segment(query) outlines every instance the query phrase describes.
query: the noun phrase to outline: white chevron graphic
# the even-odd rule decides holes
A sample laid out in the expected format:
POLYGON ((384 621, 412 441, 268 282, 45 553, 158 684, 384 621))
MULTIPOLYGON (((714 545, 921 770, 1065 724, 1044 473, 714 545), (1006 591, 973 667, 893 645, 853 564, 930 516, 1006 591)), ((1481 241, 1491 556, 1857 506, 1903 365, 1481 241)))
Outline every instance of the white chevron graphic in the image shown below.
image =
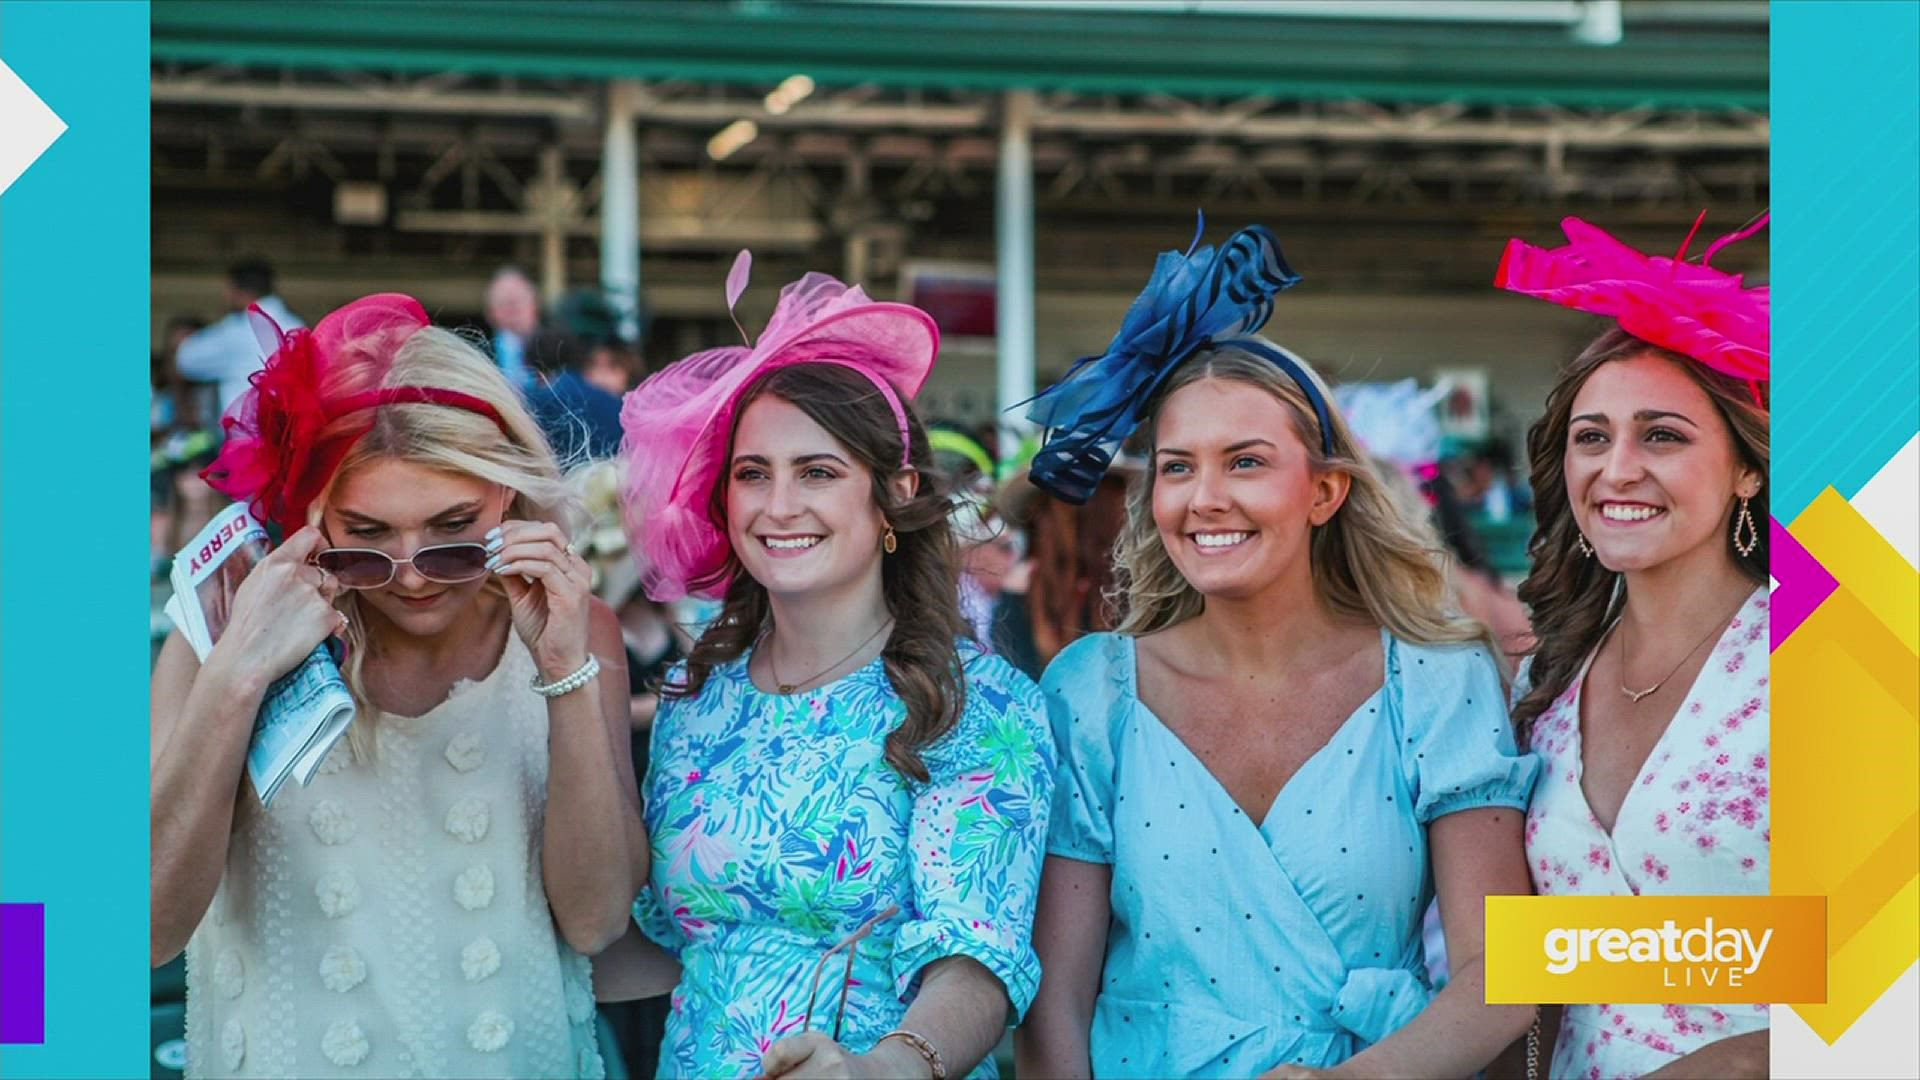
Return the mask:
POLYGON ((0 62, 0 193, 4 191, 67 130, 67 124, 48 107, 4 62, 0 62))

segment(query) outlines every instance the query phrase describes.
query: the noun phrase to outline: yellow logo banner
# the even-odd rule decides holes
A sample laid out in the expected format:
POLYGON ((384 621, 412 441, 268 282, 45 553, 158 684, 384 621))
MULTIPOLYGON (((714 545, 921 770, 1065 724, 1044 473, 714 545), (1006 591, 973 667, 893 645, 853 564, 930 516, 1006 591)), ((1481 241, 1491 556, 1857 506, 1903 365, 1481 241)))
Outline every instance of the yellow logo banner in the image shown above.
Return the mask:
POLYGON ((1817 1003, 1826 1001, 1826 898, 1820 897, 1488 896, 1486 903, 1486 999, 1494 1004, 1559 1004, 1582 1003, 1659 1004, 1817 1003))

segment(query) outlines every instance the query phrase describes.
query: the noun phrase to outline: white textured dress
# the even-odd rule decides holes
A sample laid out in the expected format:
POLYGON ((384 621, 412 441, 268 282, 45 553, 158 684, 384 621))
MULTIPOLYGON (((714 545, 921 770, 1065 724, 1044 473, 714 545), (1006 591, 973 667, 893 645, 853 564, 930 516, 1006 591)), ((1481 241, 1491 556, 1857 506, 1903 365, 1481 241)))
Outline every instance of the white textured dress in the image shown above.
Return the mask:
POLYGON ((546 702, 527 687, 535 666, 519 638, 511 634, 500 662, 484 680, 457 683, 447 700, 419 718, 381 717, 374 762, 354 762, 343 739, 308 787, 284 786, 269 813, 250 807, 232 840, 220 889, 187 948, 187 1074, 196 1077, 601 1077, 606 1071, 594 1037, 594 1005, 589 961, 564 944, 549 912, 541 874, 541 839, 549 773, 546 702))

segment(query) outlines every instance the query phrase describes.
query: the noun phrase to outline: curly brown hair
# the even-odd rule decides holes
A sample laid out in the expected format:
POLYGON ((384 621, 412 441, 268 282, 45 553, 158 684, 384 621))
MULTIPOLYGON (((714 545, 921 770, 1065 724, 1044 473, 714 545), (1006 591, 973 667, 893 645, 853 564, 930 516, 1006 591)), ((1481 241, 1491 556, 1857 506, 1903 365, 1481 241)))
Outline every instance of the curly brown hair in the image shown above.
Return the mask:
MULTIPOLYGON (((1517 591, 1531 613, 1536 645, 1530 652, 1529 689, 1515 704, 1514 715, 1524 747, 1533 721, 1559 697, 1625 603, 1625 592, 1616 575, 1578 549, 1579 533, 1569 500, 1564 468, 1573 403, 1586 381, 1605 363, 1655 356, 1675 364, 1703 389, 1728 426, 1738 461, 1760 474, 1763 486, 1748 504, 1754 523, 1770 522, 1770 499, 1766 478, 1770 460, 1769 411, 1764 401, 1755 401, 1752 384, 1721 373, 1687 357, 1659 347, 1616 327, 1592 342, 1563 371, 1548 396, 1545 413, 1528 431, 1531 482, 1535 498, 1536 528, 1528 545, 1532 569, 1517 591)), ((1726 554, 1755 585, 1768 580, 1769 529, 1756 527, 1758 543, 1745 555, 1734 545, 1731 519, 1726 530, 1726 554)))
MULTIPOLYGON (((885 758, 899 773, 924 783, 929 775, 919 751, 952 731, 964 709, 965 688, 957 642, 969 631, 959 606, 957 549, 949 524, 950 498, 935 468, 924 427, 908 408, 909 463, 921 476, 913 497, 897 503, 887 482, 899 471, 902 456, 898 424, 887 400, 863 375, 830 363, 803 363, 775 370, 748 389, 735 413, 735 426, 750 402, 767 395, 793 405, 830 433, 872 473, 872 496, 898 537, 897 551, 884 556, 882 575, 884 597, 895 622, 882 653, 886 675, 906 706, 907 719, 886 737, 885 758)), ((735 556, 729 565, 732 581, 721 613, 696 642, 688 658, 684 680, 663 686, 663 698, 698 696, 714 669, 746 654, 767 630, 772 611, 767 589, 742 570, 735 556)), ((726 480, 716 487, 712 512, 715 522, 725 522, 726 480)))

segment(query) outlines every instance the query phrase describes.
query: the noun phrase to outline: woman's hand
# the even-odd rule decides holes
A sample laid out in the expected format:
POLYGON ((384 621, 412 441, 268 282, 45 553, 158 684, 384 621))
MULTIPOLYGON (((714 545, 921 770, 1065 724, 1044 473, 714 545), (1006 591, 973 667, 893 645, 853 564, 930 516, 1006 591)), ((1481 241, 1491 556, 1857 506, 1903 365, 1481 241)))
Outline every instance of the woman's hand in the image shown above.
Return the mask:
POLYGON ((563 530, 550 523, 508 520, 487 535, 487 545, 492 556, 489 566, 506 587, 514 628, 534 658, 543 680, 552 681, 572 674, 586 663, 588 654, 588 619, 591 573, 585 560, 573 552, 563 530))
POLYGON ((884 1042, 868 1055, 855 1054, 823 1033, 808 1032, 776 1042, 762 1058, 762 1076, 768 1080, 828 1080, 855 1080, 931 1076, 931 1069, 917 1053, 906 1047, 906 1057, 888 1057, 885 1052, 898 1045, 891 1040, 884 1042))
POLYGON ((294 669, 326 638, 346 630, 347 617, 332 605, 341 590, 336 578, 307 562, 325 544, 319 529, 310 526, 297 532, 251 570, 236 590, 227 624, 208 659, 236 665, 228 670, 248 671, 269 681, 294 669))

